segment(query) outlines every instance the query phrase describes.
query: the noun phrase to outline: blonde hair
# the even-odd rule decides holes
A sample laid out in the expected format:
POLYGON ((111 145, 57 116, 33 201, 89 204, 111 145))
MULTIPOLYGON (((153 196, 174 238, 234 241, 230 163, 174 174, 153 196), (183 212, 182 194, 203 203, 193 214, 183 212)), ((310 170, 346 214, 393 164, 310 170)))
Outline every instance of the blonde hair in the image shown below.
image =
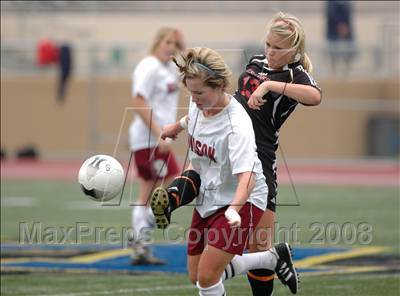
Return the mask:
POLYGON ((231 75, 231 71, 224 61, 220 54, 210 48, 196 47, 195 48, 191 48, 173 58, 174 63, 176 64, 181 74, 181 78, 184 85, 186 86, 186 78, 201 78, 205 85, 212 88, 222 87, 225 90, 229 83, 229 78, 231 75))
POLYGON ((282 38, 282 40, 289 40, 292 48, 296 50, 296 54, 300 54, 300 63, 304 68, 306 70, 311 73, 313 68, 311 61, 305 51, 306 37, 303 27, 299 19, 293 15, 280 12, 274 15, 268 26, 267 33, 272 33, 282 38))
MULTIPOLYGON (((170 35, 169 34, 177 32, 177 29, 170 27, 161 27, 157 32, 152 44, 150 48, 150 53, 153 54, 154 54, 160 44, 166 36, 170 35)), ((179 49, 181 49, 180 47, 179 49)))

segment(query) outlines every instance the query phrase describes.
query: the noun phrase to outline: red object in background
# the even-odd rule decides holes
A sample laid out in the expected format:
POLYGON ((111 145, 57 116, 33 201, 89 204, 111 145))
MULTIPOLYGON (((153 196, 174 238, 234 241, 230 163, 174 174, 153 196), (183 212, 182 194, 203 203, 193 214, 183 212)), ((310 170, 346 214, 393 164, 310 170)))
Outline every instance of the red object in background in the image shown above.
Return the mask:
POLYGON ((43 39, 38 42, 37 51, 37 65, 42 66, 58 63, 59 57, 59 50, 56 44, 53 42, 47 39, 43 39))

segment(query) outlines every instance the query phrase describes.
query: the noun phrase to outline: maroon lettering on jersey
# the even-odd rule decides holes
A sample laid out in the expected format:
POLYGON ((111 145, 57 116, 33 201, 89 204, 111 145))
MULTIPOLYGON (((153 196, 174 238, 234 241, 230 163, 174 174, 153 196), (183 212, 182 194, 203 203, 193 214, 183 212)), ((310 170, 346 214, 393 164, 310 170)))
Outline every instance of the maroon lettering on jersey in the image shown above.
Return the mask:
POLYGON ((172 93, 178 90, 178 85, 175 83, 171 83, 167 84, 167 90, 168 94, 172 93))
POLYGON ((189 147, 193 152, 194 143, 194 139, 189 133, 188 140, 189 147))
POLYGON ((215 148, 213 147, 208 147, 208 155, 207 153, 208 158, 215 162, 216 163, 218 162, 215 159, 215 148))
POLYGON ((208 145, 205 143, 200 142, 202 141, 197 140, 189 134, 188 139, 189 149, 190 147, 191 151, 202 157, 204 156, 208 158, 212 161, 216 163, 217 163, 215 156, 216 149, 215 148, 208 145))
POLYGON ((200 141, 196 140, 195 141, 195 153, 199 155, 199 156, 203 156, 202 151, 201 153, 201 149, 202 143, 200 141))

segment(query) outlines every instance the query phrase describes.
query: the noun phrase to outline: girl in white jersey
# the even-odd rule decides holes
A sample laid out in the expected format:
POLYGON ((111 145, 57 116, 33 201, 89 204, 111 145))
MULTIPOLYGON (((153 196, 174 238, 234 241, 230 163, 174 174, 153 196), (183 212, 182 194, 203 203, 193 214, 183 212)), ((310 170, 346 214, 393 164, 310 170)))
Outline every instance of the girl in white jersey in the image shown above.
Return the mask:
POLYGON ((159 184, 161 179, 168 180, 180 172, 177 162, 168 142, 160 139, 161 127, 175 121, 179 92, 178 85, 179 79, 177 69, 171 60, 171 56, 175 55, 178 50, 182 50, 184 46, 182 35, 177 29, 165 27, 159 30, 151 48, 150 55, 141 60, 133 72, 132 96, 133 106, 137 115, 131 124, 129 130, 130 149, 133 152, 139 178, 139 195, 136 204, 133 208, 132 217, 133 235, 130 239, 130 244, 133 249, 132 264, 160 264, 164 262, 150 255, 149 248, 142 243, 149 228, 154 226, 154 218, 148 206, 149 196, 153 188, 159 184))
MULTIPOLYGON (((281 268, 283 264, 293 275, 293 281, 297 282, 297 276, 292 264, 288 244, 282 244, 266 252, 242 255, 253 227, 257 225, 266 208, 268 189, 256 151, 255 138, 251 120, 242 106, 230 95, 225 92, 230 72, 226 64, 218 53, 208 48, 192 48, 174 60, 180 70, 183 82, 191 94, 188 122, 189 144, 189 164, 188 169, 195 172, 200 176, 201 184, 197 194, 196 207, 194 211, 188 241, 188 267, 190 280, 198 285, 199 295, 226 295, 222 281, 230 277, 223 272, 228 264, 233 265, 236 272, 242 273, 254 268, 281 268)), ((156 217, 164 214, 163 209, 157 206, 165 203, 166 197, 165 189, 161 188, 153 194, 152 207, 156 217)), ((183 190, 178 190, 176 194, 188 194, 183 190)))
MULTIPOLYGON (((295 109, 299 103, 305 106, 315 106, 321 102, 321 90, 311 75, 312 69, 312 64, 306 52, 306 35, 300 20, 295 16, 280 12, 273 16, 268 26, 265 41, 265 53, 251 57, 243 72, 239 75, 238 88, 233 97, 245 108, 252 121, 255 135, 258 155, 262 163, 263 171, 268 187, 268 201, 267 208, 256 229, 259 234, 249 245, 250 252, 266 250, 271 247, 273 240, 277 193, 276 154, 278 148, 280 128, 295 109)), ((248 271, 248 277, 254 296, 267 296, 273 294, 273 287, 274 271, 262 269, 248 271)), ((185 129, 187 119, 183 118, 177 123, 164 127, 162 137, 176 138, 179 132, 185 129)), ((172 212, 182 204, 189 203, 191 199, 187 198, 184 203, 180 202, 176 205, 173 198, 165 214, 167 218, 156 224, 164 228, 168 225, 172 212)), ((278 270, 277 275, 285 285, 287 277, 278 270)), ((230 276, 235 274, 230 266, 227 266, 226 273, 230 276)), ((169 186, 167 192, 172 193, 169 186)))

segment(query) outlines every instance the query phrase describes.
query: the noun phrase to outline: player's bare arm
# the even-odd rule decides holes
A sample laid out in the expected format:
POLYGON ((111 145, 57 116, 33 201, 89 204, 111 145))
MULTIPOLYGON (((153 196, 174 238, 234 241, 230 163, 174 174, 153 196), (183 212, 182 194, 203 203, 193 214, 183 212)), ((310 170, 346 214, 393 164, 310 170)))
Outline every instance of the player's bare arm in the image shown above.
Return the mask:
POLYGON ((321 92, 314 87, 308 85, 298 84, 293 84, 282 82, 268 80, 259 85, 259 86, 253 93, 249 99, 248 104, 250 108, 255 109, 259 109, 265 102, 262 97, 270 91, 283 94, 305 105, 314 106, 320 104, 321 100, 321 92))
POLYGON ((238 213, 242 207, 246 202, 255 185, 254 173, 250 172, 245 172, 237 174, 238 181, 238 185, 235 194, 235 196, 231 204, 225 213, 226 218, 229 220, 229 224, 233 227, 240 227, 241 223, 241 219, 238 213))
POLYGON ((168 138, 174 139, 175 140, 179 134, 181 132, 185 129, 187 128, 187 124, 188 116, 186 115, 183 117, 182 117, 180 121, 175 122, 175 123, 163 126, 161 133, 161 138, 164 140, 168 138))

